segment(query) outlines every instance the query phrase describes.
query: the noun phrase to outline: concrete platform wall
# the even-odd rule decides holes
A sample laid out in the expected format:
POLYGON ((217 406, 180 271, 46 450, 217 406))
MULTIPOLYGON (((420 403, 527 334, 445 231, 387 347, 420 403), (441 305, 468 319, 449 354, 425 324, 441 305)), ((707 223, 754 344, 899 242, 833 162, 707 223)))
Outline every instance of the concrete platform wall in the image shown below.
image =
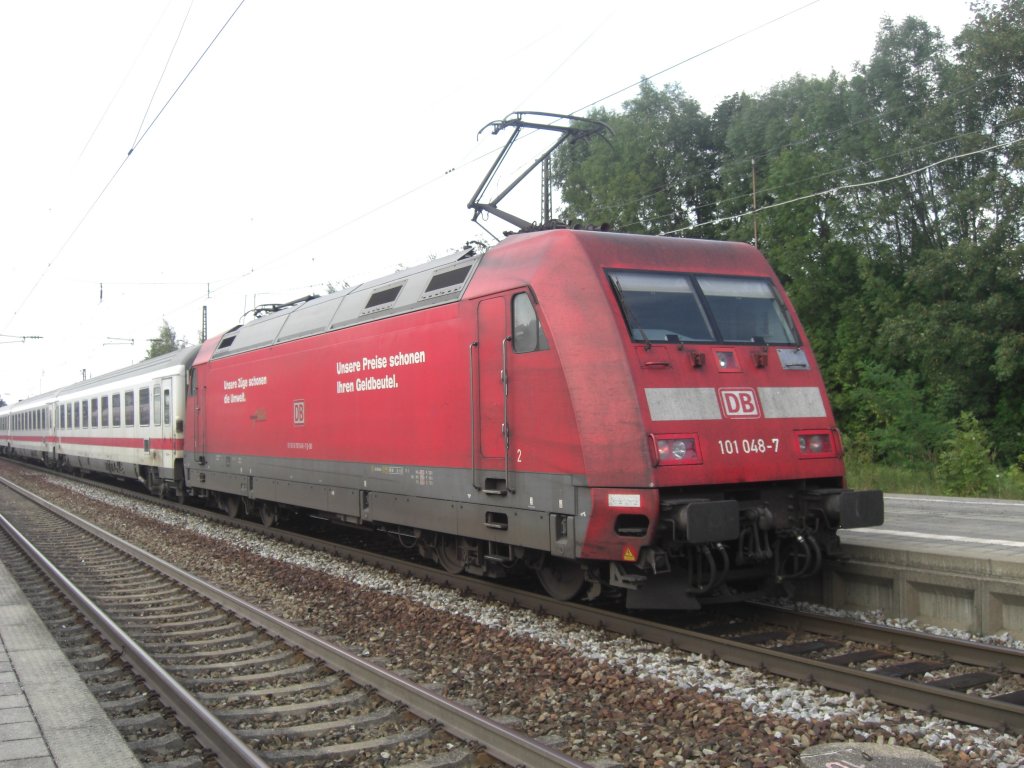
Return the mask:
POLYGON ((922 624, 929 624, 988 635, 1006 632, 1018 639, 1024 639, 1024 563, 973 557, 964 557, 903 549, 881 548, 846 544, 844 548, 845 560, 827 564, 821 588, 821 602, 836 608, 868 611, 879 610, 886 616, 918 619, 922 624))

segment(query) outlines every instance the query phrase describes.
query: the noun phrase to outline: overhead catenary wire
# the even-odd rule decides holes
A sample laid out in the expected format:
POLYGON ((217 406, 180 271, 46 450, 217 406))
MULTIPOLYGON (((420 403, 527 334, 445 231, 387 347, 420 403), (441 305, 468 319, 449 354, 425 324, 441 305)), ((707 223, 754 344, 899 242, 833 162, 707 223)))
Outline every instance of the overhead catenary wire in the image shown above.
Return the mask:
MULTIPOLYGON (((868 122, 876 121, 900 115, 910 110, 910 105, 885 109, 881 113, 867 115, 834 130, 814 133, 804 139, 789 141, 766 149, 750 158, 755 161, 772 157, 784 150, 802 146, 815 142, 821 144, 834 141, 846 131, 868 122)), ((988 138, 994 132, 1003 131, 1024 121, 1023 117, 999 124, 991 128, 955 134, 921 144, 900 147, 891 152, 871 157, 870 162, 875 163, 951 142, 973 137, 988 138)), ((865 169, 871 171, 866 166, 867 161, 856 161, 847 165, 828 169, 812 175, 790 180, 786 184, 764 187, 759 190, 766 195, 779 194, 787 188, 796 187, 823 177, 865 169)), ((749 193, 745 193, 722 198, 693 209, 695 212, 723 206, 735 201, 749 199, 749 193)), ((627 202, 637 203, 654 196, 665 190, 668 185, 660 185, 652 188, 646 193, 627 202)), ((956 91, 951 95, 959 95, 978 87, 980 83, 975 82, 956 91)), ((985 81, 1009 77, 1012 73, 1002 72, 986 76, 985 81)), ((690 230, 706 226, 714 222, 705 220, 690 230)), ((727 215, 715 220, 717 224, 730 219, 727 215)), ((657 219, 647 219, 644 224, 657 224, 657 219)), ((610 214, 612 209, 606 207, 610 214)), ((601 212, 600 205, 596 210, 601 212)))
MULTIPOLYGON (((11 317, 11 322, 28 302, 52 267, 93 211, 122 169, 127 160, 138 147, 245 2, 241 0, 225 21, 204 50, 157 113, 145 128, 141 128, 127 154, 53 258, 47 265, 11 317)), ((398 195, 367 210, 283 253, 258 265, 217 283, 217 290, 221 290, 318 242, 440 181, 453 173, 475 164, 493 155, 498 150, 492 150, 444 171, 398 195)), ((651 78, 655 78, 674 69, 814 5, 822 0, 812 0, 787 12, 755 26, 679 61, 655 73, 651 78)), ((642 80, 617 89, 591 104, 575 110, 572 115, 614 97, 637 86, 642 80)), ((588 43, 594 33, 590 34, 559 64, 559 68, 581 48, 588 43)), ((190 306, 201 299, 196 298, 183 306, 190 306)))
POLYGON ((129 156, 136 149, 162 115, 166 109, 199 65, 244 4, 246 0, 239 0, 238 4, 228 17, 200 55, 165 102, 159 111, 135 142, 129 152, 129 156))
MULTIPOLYGON (((218 284, 218 291, 250 276, 258 270, 272 265, 331 236, 364 219, 442 180, 446 177, 493 156, 501 149, 495 148, 449 168, 412 188, 351 218, 331 229, 322 233, 287 251, 218 284)), ((822 0, 812 0, 718 43, 660 70, 650 77, 633 82, 569 113, 574 115, 632 89, 647 80, 655 78, 714 51, 819 3, 822 0)), ((573 51, 557 65, 556 72, 590 40, 595 32, 591 32, 573 51)), ((197 303, 197 299, 193 299, 178 309, 197 303)), ((607 23, 607 18, 600 23, 607 23)))
POLYGON ((79 154, 79 160, 83 156, 93 140, 100 127, 104 122, 108 113, 121 92, 130 75, 134 70, 142 53, 148 46, 153 36, 170 6, 174 0, 167 0, 167 3, 140 49, 102 113, 79 154))
POLYGON ((619 89, 575 110, 571 114, 575 115, 585 110, 607 101, 640 85, 647 80, 653 80, 681 66, 697 59, 723 47, 804 10, 822 1, 820 0, 812 0, 803 5, 748 29, 716 44, 702 50, 656 72, 652 75, 641 79, 619 89))
MULTIPOLYGON (((354 214, 350 210, 344 221, 331 228, 329 217, 326 222, 329 228, 321 234, 307 240, 302 241, 300 245, 293 248, 288 248, 278 257, 266 260, 252 259, 256 264, 250 269, 238 269, 241 265, 234 261, 229 261, 224 264, 228 271, 237 270, 235 277, 230 275, 223 281, 214 283, 214 290, 223 290, 234 283, 262 270, 266 266, 285 259, 304 249, 316 244, 361 220, 371 215, 387 208, 410 196, 430 187, 456 171, 461 171, 479 162, 492 154, 488 152, 434 176, 416 185, 401 194, 388 195, 389 199, 377 205, 370 204, 362 213, 354 214)), ((691 61, 702 54, 698 54, 686 58, 667 68, 663 69, 650 77, 656 78, 673 69, 691 61)), ((635 87, 636 83, 632 85, 618 89, 601 100, 606 100, 622 93, 630 88, 635 87)), ((137 135, 137 141, 133 143, 130 153, 136 148, 144 134, 141 130, 137 135)), ((724 41, 705 50, 708 52, 719 49, 728 41, 724 41)), ((761 25, 750 30, 743 34, 738 35, 731 39, 739 38, 766 25, 761 25)), ((148 124, 146 131, 153 127, 156 117, 152 122, 148 124)), ((816 3, 808 3, 795 10, 811 6, 816 3)), ((204 291, 203 298, 209 298, 209 294, 204 291)), ((561 67, 565 64, 564 59, 557 65, 561 67)), ((113 281, 106 281, 109 285, 113 285, 113 281)), ((195 303, 199 301, 198 297, 196 300, 189 303, 195 303)), ((527 89, 527 92, 534 92, 527 89)), ((311 231, 316 232, 316 228, 311 231)))
POLYGON ((241 0, 228 17, 164 104, 145 129, 136 139, 113 173, 90 204, 71 232, 51 258, 9 318, 3 329, 6 330, 33 296, 41 283, 94 210, 132 155, 188 79, 241 8, 246 0, 241 0))
POLYGON ((176 37, 169 51, 162 71, 155 85, 149 102, 140 122, 135 138, 132 144, 133 149, 137 145, 148 115, 172 59, 175 51, 183 33, 192 9, 192 1, 189 5, 183 18, 176 37))
POLYGON ((783 201, 761 206, 757 209, 721 217, 715 220, 660 233, 666 235, 678 234, 714 224, 733 221, 773 209, 794 204, 808 200, 860 188, 877 186, 913 176, 949 162, 984 153, 1003 149, 1024 142, 1024 137, 1022 137, 940 159, 909 171, 874 180, 846 183, 783 201))

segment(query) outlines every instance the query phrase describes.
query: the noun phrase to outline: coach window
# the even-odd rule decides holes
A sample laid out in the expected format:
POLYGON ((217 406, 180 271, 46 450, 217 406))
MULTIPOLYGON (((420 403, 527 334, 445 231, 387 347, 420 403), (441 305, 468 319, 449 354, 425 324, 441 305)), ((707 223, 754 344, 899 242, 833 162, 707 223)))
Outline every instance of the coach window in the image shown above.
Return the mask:
POLYGON ((90 415, 90 423, 91 427, 96 428, 99 426, 99 415, 98 398, 91 398, 90 415))
POLYGON ((148 388, 139 389, 139 426, 149 426, 150 420, 150 413, 149 392, 148 388))
POLYGON ((512 304, 513 348, 515 352, 522 353, 549 349, 548 344, 535 309, 529 295, 525 293, 519 293, 514 296, 512 304))
POLYGON ((60 416, 60 429, 63 430, 65 429, 66 419, 64 407, 63 405, 58 405, 60 416))
POLYGON ((105 428, 109 426, 109 400, 108 396, 102 396, 100 400, 101 404, 101 426, 105 428))
POLYGON ((161 423, 161 398, 159 386, 154 386, 152 392, 152 422, 153 426, 159 426, 161 423))
POLYGON ((112 418, 112 427, 118 427, 121 425, 121 397, 119 393, 111 396, 112 418))
POLYGON ((163 392, 163 396, 164 400, 163 404, 164 420, 165 425, 171 425, 171 403, 170 388, 165 388, 163 392))
POLYGON ((134 391, 126 391, 124 394, 124 420, 126 428, 134 426, 134 418, 135 414, 134 405, 134 391))
POLYGON ((75 428, 80 428, 81 424, 80 413, 80 403, 76 400, 73 405, 74 407, 73 414, 74 412, 74 419, 73 423, 75 428))

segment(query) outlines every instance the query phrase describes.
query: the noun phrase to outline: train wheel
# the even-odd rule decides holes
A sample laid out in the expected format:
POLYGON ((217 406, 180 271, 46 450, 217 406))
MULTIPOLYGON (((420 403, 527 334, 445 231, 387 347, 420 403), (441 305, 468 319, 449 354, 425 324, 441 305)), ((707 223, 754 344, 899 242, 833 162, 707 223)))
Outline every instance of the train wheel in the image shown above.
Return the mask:
POLYGON ((560 558, 547 557, 537 571, 540 583, 549 596, 557 600, 568 601, 578 596, 582 590, 585 583, 585 572, 579 563, 560 558))
POLYGON ((460 538, 453 536, 440 536, 434 550, 438 562, 446 572, 455 575, 463 572, 465 565, 465 558, 464 553, 460 547, 460 538))
POLYGON ((262 502, 258 505, 260 520, 265 527, 274 527, 278 522, 278 513, 276 504, 269 502, 262 502))
POLYGON ((225 502, 224 511, 226 512, 227 516, 233 519, 237 518, 243 509, 243 500, 239 497, 234 495, 230 495, 225 502))

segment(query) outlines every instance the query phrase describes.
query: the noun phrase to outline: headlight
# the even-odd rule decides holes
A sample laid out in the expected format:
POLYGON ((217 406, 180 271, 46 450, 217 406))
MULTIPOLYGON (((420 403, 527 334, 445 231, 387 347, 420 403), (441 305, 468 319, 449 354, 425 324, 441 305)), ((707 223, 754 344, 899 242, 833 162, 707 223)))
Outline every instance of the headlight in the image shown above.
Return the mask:
POLYGON ((653 436, 656 453, 656 465, 695 464, 702 463, 697 439, 695 435, 675 435, 673 436, 653 436))

